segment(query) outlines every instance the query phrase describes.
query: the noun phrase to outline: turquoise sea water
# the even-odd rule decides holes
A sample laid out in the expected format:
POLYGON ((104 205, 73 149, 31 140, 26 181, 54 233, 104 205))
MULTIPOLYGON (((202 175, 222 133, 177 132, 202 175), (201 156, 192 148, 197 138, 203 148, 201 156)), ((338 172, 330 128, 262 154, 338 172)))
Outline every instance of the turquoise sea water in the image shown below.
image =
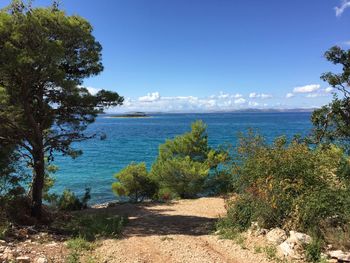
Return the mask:
POLYGON ((55 176, 57 180, 53 191, 60 193, 64 188, 68 188, 80 195, 87 186, 92 188, 92 203, 101 203, 116 199, 111 190, 111 184, 114 180, 113 175, 131 162, 146 162, 149 168, 157 155, 159 145, 167 139, 190 130, 190 123, 201 118, 208 126, 209 142, 211 146, 218 146, 226 143, 235 144, 238 132, 252 128, 256 129, 269 140, 283 134, 291 137, 295 134, 307 135, 311 129, 310 113, 223 113, 217 114, 212 113, 208 114, 165 114, 153 115, 149 118, 110 118, 106 115, 98 117, 95 123, 88 127, 88 133, 104 133, 108 137, 103 141, 99 137, 76 144, 75 147, 83 150, 83 156, 73 160, 68 157, 56 156, 55 163, 60 168, 55 176))

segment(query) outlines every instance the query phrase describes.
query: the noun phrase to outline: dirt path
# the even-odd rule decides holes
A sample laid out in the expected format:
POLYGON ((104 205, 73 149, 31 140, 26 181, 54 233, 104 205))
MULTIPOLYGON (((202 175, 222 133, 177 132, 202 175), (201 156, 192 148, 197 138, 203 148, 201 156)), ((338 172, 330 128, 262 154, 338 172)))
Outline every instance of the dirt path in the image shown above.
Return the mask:
POLYGON ((213 225, 218 217, 225 214, 224 203, 223 199, 219 198, 202 198, 194 200, 183 200, 175 202, 171 204, 151 204, 135 205, 129 204, 119 205, 114 208, 108 208, 109 212, 121 215, 127 215, 130 220, 123 233, 123 238, 118 240, 112 239, 102 241, 101 245, 94 251, 94 256, 101 262, 111 263, 120 262, 126 263, 131 262, 181 263, 189 262, 197 263, 221 263, 223 262, 234 263, 246 262, 245 263, 267 262, 261 255, 257 255, 243 249, 229 240, 221 240, 216 236, 212 234, 213 229, 213 225))

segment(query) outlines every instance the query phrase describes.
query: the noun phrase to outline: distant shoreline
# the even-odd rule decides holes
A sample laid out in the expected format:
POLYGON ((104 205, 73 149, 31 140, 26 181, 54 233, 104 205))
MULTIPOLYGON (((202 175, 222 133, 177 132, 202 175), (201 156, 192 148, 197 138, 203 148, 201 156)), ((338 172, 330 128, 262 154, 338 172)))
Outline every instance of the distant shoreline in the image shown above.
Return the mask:
POLYGON ((143 112, 136 112, 132 113, 118 114, 117 114, 106 116, 106 118, 147 118, 151 117, 147 114, 143 112))
POLYGON ((106 116, 103 118, 141 118, 139 119, 144 118, 151 118, 151 116, 106 116))
POLYGON ((123 113, 120 113, 120 115, 111 115, 114 113, 104 113, 110 116, 111 117, 119 118, 126 117, 130 118, 135 117, 135 118, 140 117, 152 117, 149 115, 165 115, 180 114, 178 115, 185 114, 228 114, 255 113, 259 114, 260 113, 311 113, 317 108, 314 108, 310 109, 264 109, 266 110, 258 109, 249 109, 230 111, 221 111, 199 112, 175 112, 177 111, 171 112, 147 112, 143 115, 123 113))

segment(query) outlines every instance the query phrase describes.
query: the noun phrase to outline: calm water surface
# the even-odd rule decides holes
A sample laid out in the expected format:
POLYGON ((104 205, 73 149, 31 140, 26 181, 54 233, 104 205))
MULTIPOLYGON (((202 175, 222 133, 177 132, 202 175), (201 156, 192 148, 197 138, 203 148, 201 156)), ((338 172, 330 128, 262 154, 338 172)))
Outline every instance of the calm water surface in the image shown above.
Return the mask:
POLYGON ((256 129, 269 140, 283 134, 291 137, 295 134, 307 135, 311 127, 310 117, 311 113, 222 113, 218 114, 170 114, 154 115, 149 118, 109 118, 105 116, 98 117, 95 123, 88 127, 88 133, 103 133, 108 136, 104 141, 97 138, 76 144, 75 147, 83 150, 84 154, 75 160, 66 157, 56 156, 55 163, 60 168, 55 176, 57 180, 53 191, 60 193, 64 188, 68 188, 80 195, 86 187, 92 187, 92 203, 97 203, 109 201, 116 199, 111 190, 111 184, 114 180, 113 175, 131 162, 145 162, 149 167, 157 156, 159 144, 163 143, 167 138, 171 138, 179 134, 189 131, 191 122, 201 119, 208 125, 209 142, 211 146, 218 146, 226 143, 235 144, 238 132, 252 128, 256 129))

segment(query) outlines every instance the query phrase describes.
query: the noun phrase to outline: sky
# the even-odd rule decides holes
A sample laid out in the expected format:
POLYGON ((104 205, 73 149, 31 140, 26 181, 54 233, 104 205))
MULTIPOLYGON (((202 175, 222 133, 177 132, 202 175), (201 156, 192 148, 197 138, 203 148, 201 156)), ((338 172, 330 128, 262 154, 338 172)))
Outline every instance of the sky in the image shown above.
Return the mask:
MULTIPOLYGON (((93 34, 103 47, 102 59, 105 68, 101 75, 84 80, 84 85, 94 92, 103 89, 116 91, 126 99, 124 105, 110 111, 122 112, 135 111, 192 112, 227 111, 250 108, 310 108, 319 107, 331 101, 333 90, 319 78, 323 72, 331 71, 336 72, 341 70, 325 60, 323 53, 336 44, 346 49, 350 49, 350 0, 295 0, 291 1, 271 0, 79 0, 61 0, 61 6, 69 15, 77 14, 89 20, 94 29, 93 34)), ((35 0, 34 6, 48 6, 51 0, 35 0)), ((7 5, 11 0, 0 0, 0 7, 7 5)))

